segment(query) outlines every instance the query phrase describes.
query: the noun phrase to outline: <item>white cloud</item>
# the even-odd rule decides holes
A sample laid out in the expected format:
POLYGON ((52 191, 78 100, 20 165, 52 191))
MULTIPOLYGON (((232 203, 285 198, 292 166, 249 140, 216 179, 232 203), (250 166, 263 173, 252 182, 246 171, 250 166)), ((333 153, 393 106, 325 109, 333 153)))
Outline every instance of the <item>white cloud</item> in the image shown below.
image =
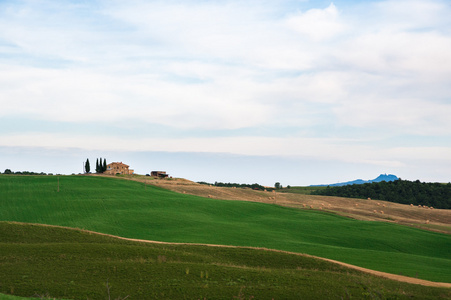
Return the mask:
POLYGON ((340 122, 347 125, 365 128, 390 128, 398 134, 425 135, 448 135, 451 128, 451 121, 449 117, 451 110, 450 104, 436 104, 423 100, 413 98, 409 99, 395 98, 397 99, 377 97, 361 95, 360 101, 355 101, 334 109, 339 117, 340 122))
POLYGON ((405 147, 381 148, 377 146, 361 144, 362 141, 354 140, 310 138, 285 138, 251 137, 183 138, 129 138, 110 136, 67 136, 63 134, 51 134, 31 133, 18 135, 2 135, 0 141, 0 146, 17 147, 77 148, 89 151, 131 151, 136 152, 145 151, 215 153, 229 153, 238 155, 294 157, 309 158, 316 160, 327 160, 354 163, 370 164, 388 167, 399 167, 404 166, 406 161, 417 159, 429 161, 451 159, 451 147, 405 147))
POLYGON ((451 55, 449 51, 451 48, 451 35, 443 35, 436 32, 405 32, 379 31, 377 32, 371 32, 357 36, 344 42, 342 46, 337 48, 334 54, 335 59, 340 62, 340 66, 347 66, 350 68, 393 76, 406 76, 424 78, 429 76, 433 76, 435 80, 440 80, 440 76, 450 76, 451 62, 451 55))
MULTIPOLYGON (((396 143, 386 144, 377 138, 389 139, 407 134, 416 136, 419 145, 423 136, 431 135, 448 139, 451 128, 450 114, 451 74, 451 6, 445 1, 396 0, 301 9, 303 3, 268 2, 258 5, 253 1, 186 2, 174 1, 115 1, 75 4, 47 1, 9 2, 0 13, 0 117, 79 123, 130 123, 167 126, 181 131, 187 137, 181 141, 171 137, 160 141, 147 136, 142 139, 130 140, 111 131, 98 147, 105 145, 132 144, 136 150, 149 149, 149 145, 161 144, 161 151, 202 151, 268 155, 301 155, 397 165, 402 164, 402 157, 384 149, 394 149, 396 143), (198 139, 196 130, 207 132, 225 131, 230 138, 198 139), (258 132, 260 136, 234 136, 234 129, 258 132), (367 141, 342 142, 350 137, 359 138, 363 136, 372 137, 367 141), (273 139, 279 130, 284 131, 284 139, 273 139), (326 138, 309 140, 316 135, 326 138)), ((35 128, 36 139, 24 132, 22 136, 7 135, 3 137, 13 145, 75 146, 85 138, 94 146, 98 137, 69 136, 57 137, 35 128)), ((441 152, 437 152, 443 159, 448 157, 441 152)), ((428 145, 429 150, 437 145, 428 145)))
POLYGON ((289 28, 316 41, 332 38, 345 31, 347 27, 344 22, 340 20, 339 12, 335 5, 332 2, 326 9, 311 9, 305 12, 300 12, 289 17, 286 22, 289 28))
POLYGON ((421 30, 442 29, 447 30, 442 26, 450 24, 450 20, 447 16, 450 11, 449 3, 445 1, 402 0, 392 0, 386 1, 376 2, 369 7, 375 15, 381 15, 385 18, 376 26, 381 29, 383 28, 398 31, 410 31, 421 30))
POLYGON ((267 106, 253 101, 252 94, 257 92, 259 86, 249 81, 230 81, 229 77, 216 78, 216 82, 204 84, 180 84, 140 75, 125 77, 75 70, 46 70, 4 66, 5 73, 0 78, 0 83, 4 84, 1 116, 11 116, 24 114, 37 119, 71 122, 102 121, 136 121, 162 124, 186 128, 209 126, 216 128, 237 128, 261 124, 269 113, 267 106))

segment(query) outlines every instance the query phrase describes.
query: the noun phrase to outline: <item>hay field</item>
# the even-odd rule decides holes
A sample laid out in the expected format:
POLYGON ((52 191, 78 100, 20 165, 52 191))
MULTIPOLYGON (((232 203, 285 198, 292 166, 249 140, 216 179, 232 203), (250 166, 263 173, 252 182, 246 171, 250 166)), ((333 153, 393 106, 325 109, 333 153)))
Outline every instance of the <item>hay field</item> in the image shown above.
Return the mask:
POLYGON ((219 187, 203 185, 184 179, 179 178, 169 179, 157 179, 140 176, 127 177, 130 180, 134 180, 157 186, 180 193, 225 200, 236 200, 258 202, 278 205, 292 208, 322 210, 336 213, 340 215, 362 220, 371 221, 380 221, 396 223, 433 231, 445 233, 451 233, 451 210, 428 209, 385 201, 324 196, 297 194, 292 193, 268 192, 258 191, 250 189, 219 187))

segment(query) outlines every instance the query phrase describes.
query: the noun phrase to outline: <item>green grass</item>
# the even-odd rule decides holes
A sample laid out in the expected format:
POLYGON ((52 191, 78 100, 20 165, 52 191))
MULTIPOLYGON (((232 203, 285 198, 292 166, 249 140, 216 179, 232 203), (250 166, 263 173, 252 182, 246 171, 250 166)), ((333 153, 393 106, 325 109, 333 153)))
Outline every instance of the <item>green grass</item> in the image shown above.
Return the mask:
MULTIPOLYGON (((387 280, 324 261, 299 255, 245 248, 224 248, 188 245, 170 245, 132 242, 69 229, 16 223, 0 222, 0 248, 2 252, 0 259, 0 293, 47 299, 122 299, 127 296, 131 299, 350 299, 446 299, 451 297, 451 289, 425 287, 387 280), (108 298, 108 284, 110 294, 108 298)), ((0 299, 16 300, 21 298, 0 295, 0 299)))
POLYGON ((33 297, 24 297, 9 295, 0 293, 0 300, 44 300, 66 300, 59 298, 51 297, 47 294, 37 295, 33 297))
POLYGON ((8 295, 4 294, 0 294, 0 300, 36 300, 41 298, 31 297, 23 297, 8 295))
POLYGON ((451 282, 451 236, 387 223, 358 221, 323 212, 298 210, 265 204, 235 201, 224 201, 179 194, 156 187, 145 188, 143 184, 122 179, 78 176, 60 176, 60 192, 57 192, 57 176, 0 176, 0 220, 59 225, 96 231, 126 237, 161 241, 217 244, 262 247, 305 253, 337 260, 372 269, 435 281, 451 282))
MULTIPOLYGON (((0 300, 37 300, 42 298, 30 297, 23 297, 8 295, 4 294, 0 294, 0 300)), ((57 299, 55 298, 49 298, 52 299, 57 299)))

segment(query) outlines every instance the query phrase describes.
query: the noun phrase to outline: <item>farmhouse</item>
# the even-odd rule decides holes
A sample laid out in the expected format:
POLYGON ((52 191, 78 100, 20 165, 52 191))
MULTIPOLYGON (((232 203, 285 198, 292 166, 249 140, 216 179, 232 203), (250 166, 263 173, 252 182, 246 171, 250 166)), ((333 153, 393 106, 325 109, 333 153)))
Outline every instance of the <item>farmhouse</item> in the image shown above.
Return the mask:
POLYGON ((152 177, 156 177, 165 178, 169 176, 165 171, 152 171, 151 174, 152 177))
POLYGON ((130 169, 129 170, 129 166, 121 162, 113 162, 107 165, 107 170, 103 173, 105 174, 114 175, 119 174, 123 174, 127 175, 134 174, 134 170, 130 169))

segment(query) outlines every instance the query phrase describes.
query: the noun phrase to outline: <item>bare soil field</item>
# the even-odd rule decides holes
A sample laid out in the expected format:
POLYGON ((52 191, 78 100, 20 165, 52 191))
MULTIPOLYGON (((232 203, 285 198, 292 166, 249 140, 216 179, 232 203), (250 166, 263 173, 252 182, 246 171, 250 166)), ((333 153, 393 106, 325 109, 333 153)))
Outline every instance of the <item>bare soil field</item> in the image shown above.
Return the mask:
POLYGON ((278 205, 292 208, 320 210, 336 213, 340 215, 361 220, 391 222, 416 227, 427 230, 451 234, 451 210, 426 208, 370 199, 359 199, 323 196, 258 191, 247 188, 237 188, 219 187, 203 185, 181 178, 174 178, 158 179, 150 177, 140 176, 125 177, 130 180, 140 181, 149 185, 157 186, 180 193, 184 193, 204 197, 226 200, 234 200, 258 202, 278 205))

